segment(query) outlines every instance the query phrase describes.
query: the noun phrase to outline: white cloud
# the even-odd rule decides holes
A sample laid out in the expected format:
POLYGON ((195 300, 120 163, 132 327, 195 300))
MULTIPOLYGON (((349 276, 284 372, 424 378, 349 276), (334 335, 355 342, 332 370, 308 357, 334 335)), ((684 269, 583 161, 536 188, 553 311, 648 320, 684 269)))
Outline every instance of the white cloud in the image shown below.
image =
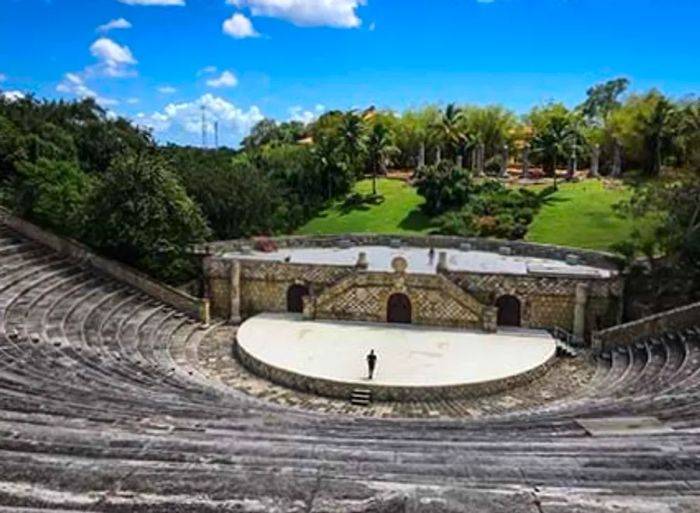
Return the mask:
POLYGON ((94 42, 90 47, 90 51, 93 56, 97 58, 100 62, 96 69, 103 74, 112 77, 120 77, 133 75, 135 73, 128 66, 138 64, 129 47, 120 45, 107 37, 101 37, 94 42))
POLYGON ((101 105, 105 106, 118 105, 118 100, 102 97, 86 85, 84 79, 79 75, 75 73, 66 73, 63 80, 56 88, 57 91, 63 93, 70 94, 82 99, 85 98, 92 98, 101 105))
POLYGON ((208 86, 216 88, 235 87, 238 83, 238 79, 232 72, 228 71, 223 71, 221 75, 217 78, 212 78, 206 82, 208 86))
POLYGON ((258 122, 264 118, 258 106, 251 106, 247 111, 222 98, 208 93, 195 101, 180 103, 172 103, 166 106, 162 111, 150 114, 140 113, 136 117, 136 122, 158 133, 168 132, 171 137, 177 135, 173 132, 184 132, 190 135, 199 134, 202 128, 201 107, 205 107, 207 121, 207 129, 211 132, 213 128, 213 121, 218 120, 222 132, 232 133, 239 138, 245 134, 258 122))
POLYGON ((310 123, 316 120, 325 110, 325 106, 319 104, 315 106, 314 110, 306 110, 300 106, 294 106, 289 109, 289 121, 298 121, 304 123, 305 125, 310 123))
POLYGON ((240 39, 252 37, 259 37, 260 34, 255 30, 251 21, 251 20, 242 14, 237 13, 223 23, 223 32, 237 39, 240 39))
POLYGON ((90 48, 92 55, 101 60, 113 66, 133 64, 137 63, 133 55, 128 47, 119 45, 109 38, 104 37, 95 41, 90 48))
POLYGON ((197 71, 197 76, 201 76, 209 74, 216 73, 219 69, 215 66, 207 66, 197 71))
POLYGON ((128 98, 126 101, 126 103, 130 105, 134 105, 139 104, 141 100, 139 98, 133 97, 132 98, 128 98))
POLYGON ((125 4, 129 5, 152 6, 185 6, 185 0, 119 0, 119 2, 125 4))
POLYGON ((8 91, 0 92, 0 98, 4 99, 10 102, 18 101, 26 97, 26 93, 16 90, 8 91))
POLYGON ((119 18, 109 21, 109 22, 98 27, 98 31, 103 32, 108 32, 115 29, 128 29, 132 27, 131 23, 124 18, 119 18))
POLYGON ((343 28, 350 28, 359 27, 362 23, 356 12, 359 7, 366 4, 366 0, 227 0, 228 4, 241 8, 248 7, 254 16, 265 16, 283 19, 301 26, 327 26, 343 28))
POLYGON ((173 94, 177 92, 177 89, 171 86, 162 86, 158 88, 158 92, 162 94, 173 94))
POLYGON ((136 123, 152 130, 157 133, 161 133, 169 130, 171 126, 171 122, 167 115, 158 112, 148 115, 144 113, 138 113, 135 118, 136 123))

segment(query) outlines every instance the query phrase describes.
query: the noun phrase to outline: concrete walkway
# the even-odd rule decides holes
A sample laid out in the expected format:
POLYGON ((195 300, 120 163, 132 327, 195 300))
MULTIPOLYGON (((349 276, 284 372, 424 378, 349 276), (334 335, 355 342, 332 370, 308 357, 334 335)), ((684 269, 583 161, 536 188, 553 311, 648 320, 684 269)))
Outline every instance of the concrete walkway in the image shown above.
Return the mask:
POLYGON ((307 376, 349 383, 368 384, 365 356, 373 348, 379 357, 374 385, 400 386, 447 386, 478 383, 502 379, 531 370, 547 362, 556 352, 555 342, 546 331, 512 330, 493 334, 453 329, 366 323, 306 321, 293 314, 264 314, 248 320, 239 329, 237 339, 246 352, 268 365, 307 376))

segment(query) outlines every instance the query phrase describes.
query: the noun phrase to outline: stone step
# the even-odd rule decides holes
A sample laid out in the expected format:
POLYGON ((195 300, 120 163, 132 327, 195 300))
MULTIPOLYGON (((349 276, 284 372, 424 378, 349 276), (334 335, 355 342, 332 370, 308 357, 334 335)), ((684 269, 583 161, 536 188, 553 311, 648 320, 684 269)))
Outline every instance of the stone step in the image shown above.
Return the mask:
POLYGON ((357 388, 352 391, 350 399, 351 404, 359 406, 369 406, 372 401, 372 395, 370 389, 361 389, 357 388))

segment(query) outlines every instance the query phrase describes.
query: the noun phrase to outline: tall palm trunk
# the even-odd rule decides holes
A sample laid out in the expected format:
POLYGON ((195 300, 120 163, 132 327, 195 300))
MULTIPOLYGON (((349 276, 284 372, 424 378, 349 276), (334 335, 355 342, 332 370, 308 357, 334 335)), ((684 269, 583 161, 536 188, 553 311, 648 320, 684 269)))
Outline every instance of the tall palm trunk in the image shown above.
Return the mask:
POLYGON ((373 175, 372 182, 373 196, 375 196, 376 198, 377 192, 376 182, 377 178, 377 161, 375 158, 373 165, 373 175))

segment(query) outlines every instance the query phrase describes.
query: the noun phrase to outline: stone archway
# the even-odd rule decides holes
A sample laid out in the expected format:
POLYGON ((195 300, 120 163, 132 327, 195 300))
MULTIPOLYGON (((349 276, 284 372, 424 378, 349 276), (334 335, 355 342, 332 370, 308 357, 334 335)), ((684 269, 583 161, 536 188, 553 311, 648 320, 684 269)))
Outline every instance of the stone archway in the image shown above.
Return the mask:
POLYGON ((303 313, 303 306, 304 308, 303 298, 310 294, 309 288, 305 286, 296 284, 289 287, 287 291, 287 311, 291 313, 303 313))
POLYGON ((521 326, 521 302, 517 297, 510 295, 505 295, 498 298, 496 302, 496 307, 498 308, 497 321, 498 326, 518 327, 521 326))
POLYGON ((389 297, 387 305, 387 322, 392 323, 410 324, 412 321, 412 307, 410 299, 407 295, 400 293, 395 293, 389 297))

